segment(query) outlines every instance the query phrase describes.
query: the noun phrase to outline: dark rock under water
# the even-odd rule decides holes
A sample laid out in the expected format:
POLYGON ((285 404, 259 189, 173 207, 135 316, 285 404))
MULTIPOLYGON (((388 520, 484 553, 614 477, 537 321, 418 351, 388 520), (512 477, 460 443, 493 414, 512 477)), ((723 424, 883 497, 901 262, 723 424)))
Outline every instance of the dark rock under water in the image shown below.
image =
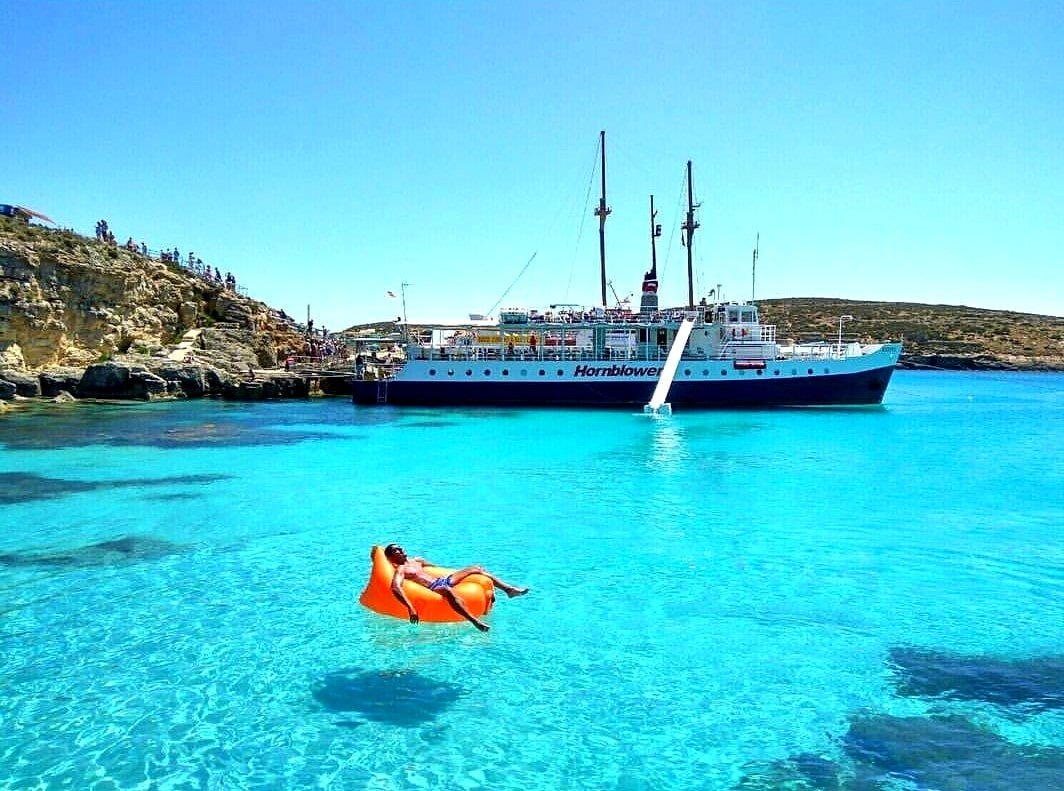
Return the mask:
POLYGON ((0 553, 0 566, 31 566, 77 568, 99 567, 153 560, 184 551, 184 546, 148 536, 125 536, 67 550, 44 552, 28 552, 0 553))
POLYGON ((989 656, 956 654, 935 650, 911 647, 896 647, 890 651, 889 664, 894 673, 897 694, 904 696, 931 697, 961 700, 983 701, 1003 706, 1021 706, 1038 709, 1058 709, 1064 707, 1064 654, 1018 659, 1006 659, 989 656))

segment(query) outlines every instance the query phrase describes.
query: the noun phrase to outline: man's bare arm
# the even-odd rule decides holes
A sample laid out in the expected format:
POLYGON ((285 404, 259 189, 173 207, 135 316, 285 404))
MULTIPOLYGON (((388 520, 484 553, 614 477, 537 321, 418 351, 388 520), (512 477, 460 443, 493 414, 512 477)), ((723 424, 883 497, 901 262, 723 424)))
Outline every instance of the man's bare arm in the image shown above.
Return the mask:
POLYGON ((415 624, 419 622, 419 617, 402 588, 402 583, 405 578, 405 572, 403 568, 399 567, 394 574, 391 585, 391 590, 393 594, 406 608, 408 612, 410 622, 415 624))

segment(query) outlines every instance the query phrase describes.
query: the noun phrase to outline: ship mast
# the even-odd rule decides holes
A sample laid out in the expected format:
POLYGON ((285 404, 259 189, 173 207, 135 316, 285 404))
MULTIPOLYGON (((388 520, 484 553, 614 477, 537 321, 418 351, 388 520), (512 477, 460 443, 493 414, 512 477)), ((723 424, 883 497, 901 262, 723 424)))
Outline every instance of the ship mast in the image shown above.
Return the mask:
POLYGON ((687 163, 687 176, 688 208, 685 222, 681 227, 685 233, 687 252, 688 298, 688 309, 694 310, 693 276, 693 237, 695 230, 701 225, 694 219, 694 211, 698 206, 693 201, 693 191, 691 171, 691 162, 690 159, 687 163))
POLYGON ((598 208, 594 211, 599 220, 600 255, 601 295, 602 306, 607 308, 607 290, 605 247, 605 225, 607 217, 612 211, 606 204, 606 165, 605 142, 605 131, 600 131, 601 168, 601 195, 598 208))
POLYGON ((752 266, 751 299, 751 303, 756 302, 756 266, 759 254, 759 233, 758 231, 755 241, 755 247, 753 251, 752 266))

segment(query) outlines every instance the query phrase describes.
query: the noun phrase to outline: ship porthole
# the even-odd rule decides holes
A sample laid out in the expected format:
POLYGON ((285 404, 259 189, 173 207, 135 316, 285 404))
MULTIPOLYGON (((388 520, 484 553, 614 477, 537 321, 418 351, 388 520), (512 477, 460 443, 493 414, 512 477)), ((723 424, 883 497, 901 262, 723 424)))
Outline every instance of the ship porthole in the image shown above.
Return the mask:
POLYGON ((436 374, 436 369, 432 368, 431 367, 428 372, 430 376, 435 376, 436 374))
POLYGON ((453 369, 449 369, 448 372, 448 376, 454 376, 455 372, 453 369))
POLYGON ((527 373, 527 369, 522 369, 520 373, 522 377, 526 377, 528 372, 527 373))
POLYGON ((814 370, 811 368, 807 369, 807 375, 812 375, 814 374, 814 370))
POLYGON ((702 372, 702 376, 705 377, 709 375, 709 370, 707 369, 703 369, 702 372))
POLYGON ((538 373, 539 373, 539 376, 545 376, 546 373, 544 369, 540 369, 538 373))
POLYGON ((762 376, 764 373, 763 369, 757 369, 756 373, 758 376, 762 376))
POLYGON ((510 374, 509 373, 508 369, 503 369, 501 373, 503 376, 507 376, 510 374))
POLYGON ((486 376, 490 376, 491 374, 491 370, 489 369, 484 369, 484 375, 486 376))
POLYGON ((722 377, 726 377, 728 374, 727 370, 726 369, 722 369, 720 373, 722 377))
POLYGON ((779 376, 780 374, 780 370, 778 369, 774 369, 773 374, 775 376, 779 376))
POLYGON ((793 368, 791 372, 791 375, 797 375, 797 369, 795 368, 793 368))
POLYGON ((562 369, 558 369, 557 372, 557 376, 561 377, 564 376, 564 370, 562 369))
POLYGON ((473 372, 472 369, 467 369, 465 373, 468 376, 472 376, 473 372))
POLYGON ((825 374, 829 374, 830 373, 830 369, 829 368, 825 368, 824 371, 825 374))
POLYGON ((691 376, 691 370, 689 369, 685 369, 684 374, 684 375, 688 377, 691 376))

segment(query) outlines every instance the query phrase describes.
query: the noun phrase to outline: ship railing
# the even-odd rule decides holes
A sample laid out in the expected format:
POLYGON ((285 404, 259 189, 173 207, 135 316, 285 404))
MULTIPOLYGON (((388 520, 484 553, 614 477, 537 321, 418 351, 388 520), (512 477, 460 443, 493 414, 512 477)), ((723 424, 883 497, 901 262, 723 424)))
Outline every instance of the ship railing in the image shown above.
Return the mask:
POLYGON ((850 348, 854 344, 845 342, 841 343, 826 341, 796 343, 790 346, 781 347, 781 355, 787 359, 814 360, 845 359, 852 355, 850 348))
MULTIPOLYGON (((442 363, 461 363, 487 361, 520 362, 559 361, 605 362, 632 361, 661 361, 667 358, 668 348, 651 344, 639 344, 626 347, 611 346, 597 352, 591 345, 571 346, 537 346, 534 350, 529 346, 517 346, 512 352, 494 347, 438 346, 419 346, 412 350, 411 358, 420 361, 438 361, 442 363)), ((704 351, 689 350, 684 351, 683 360, 705 360, 711 356, 704 351)), ((759 350, 763 344, 755 343, 759 350)), ((731 358, 734 354, 728 354, 724 357, 731 358)))

